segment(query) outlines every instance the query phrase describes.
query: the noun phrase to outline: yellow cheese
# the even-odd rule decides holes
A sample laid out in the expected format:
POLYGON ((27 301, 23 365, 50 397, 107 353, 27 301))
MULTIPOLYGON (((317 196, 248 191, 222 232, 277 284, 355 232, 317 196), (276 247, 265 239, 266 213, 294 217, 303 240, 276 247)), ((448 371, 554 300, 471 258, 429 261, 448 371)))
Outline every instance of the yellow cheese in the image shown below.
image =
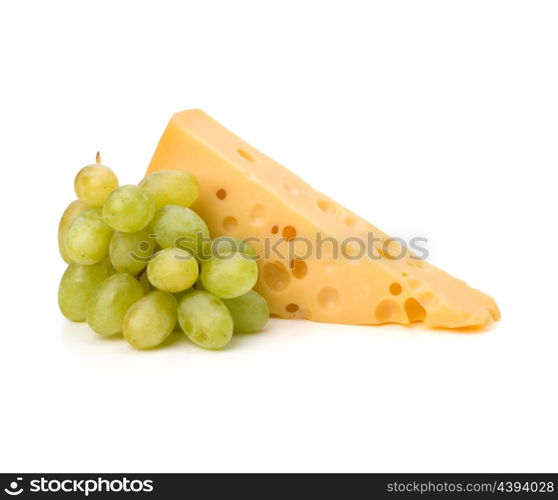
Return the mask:
POLYGON ((193 207, 208 224, 212 237, 230 235, 239 238, 248 238, 259 254, 259 279, 256 288, 268 301, 272 315, 285 318, 299 317, 321 322, 353 324, 408 323, 421 322, 432 327, 476 327, 488 325, 501 318, 498 307, 492 298, 409 253, 397 243, 390 242, 386 234, 326 196, 316 191, 294 174, 245 142, 200 110, 188 110, 174 115, 162 137, 148 169, 148 174, 159 170, 180 169, 189 171, 199 179, 202 188, 200 197, 193 207), (365 249, 359 241, 370 242, 370 235, 378 240, 365 249), (339 251, 337 257, 334 251, 336 244, 339 251))

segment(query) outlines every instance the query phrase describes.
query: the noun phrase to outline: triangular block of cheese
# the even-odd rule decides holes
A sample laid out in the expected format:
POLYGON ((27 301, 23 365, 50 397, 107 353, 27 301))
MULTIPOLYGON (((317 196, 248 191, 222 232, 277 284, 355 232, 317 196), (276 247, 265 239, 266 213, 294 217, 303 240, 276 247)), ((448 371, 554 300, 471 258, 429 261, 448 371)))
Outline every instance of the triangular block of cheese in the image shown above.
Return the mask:
POLYGON ((390 242, 386 234, 310 186, 290 171, 251 146, 200 110, 188 110, 174 115, 161 138, 148 170, 148 174, 159 170, 182 169, 189 171, 199 179, 202 189, 200 197, 193 207, 207 223, 213 237, 228 235, 238 238, 248 238, 259 253, 259 279, 256 288, 268 300, 272 314, 283 318, 300 317, 321 322, 353 324, 408 323, 420 322, 433 327, 476 327, 488 325, 501 318, 498 307, 492 298, 409 253, 398 243, 390 242))

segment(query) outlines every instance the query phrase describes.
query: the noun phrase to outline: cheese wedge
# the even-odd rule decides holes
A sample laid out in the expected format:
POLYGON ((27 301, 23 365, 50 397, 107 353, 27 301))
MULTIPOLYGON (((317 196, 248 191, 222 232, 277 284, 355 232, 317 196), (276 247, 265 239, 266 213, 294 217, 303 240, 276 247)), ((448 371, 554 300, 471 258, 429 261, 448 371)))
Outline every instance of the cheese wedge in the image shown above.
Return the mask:
POLYGON ((500 318, 498 307, 492 298, 409 253, 377 228, 313 188, 291 172, 236 136, 201 110, 188 110, 174 115, 163 134, 147 172, 171 169, 184 169, 195 175, 201 184, 201 195, 192 208, 207 222, 213 238, 227 234, 238 238, 248 238, 259 254, 259 277, 256 288, 268 301, 272 315, 284 318, 298 317, 320 322, 353 324, 410 323, 421 322, 428 326, 450 328, 487 326, 500 318))

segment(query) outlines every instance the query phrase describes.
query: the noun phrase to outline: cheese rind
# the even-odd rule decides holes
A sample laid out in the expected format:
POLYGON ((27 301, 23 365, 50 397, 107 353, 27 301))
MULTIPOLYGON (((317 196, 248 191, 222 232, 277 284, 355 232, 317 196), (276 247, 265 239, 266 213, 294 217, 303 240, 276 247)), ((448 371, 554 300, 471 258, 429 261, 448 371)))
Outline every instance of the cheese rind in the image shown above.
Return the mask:
POLYGON ((147 172, 172 169, 185 170, 195 175, 201 184, 201 195, 192 207, 206 222, 213 237, 229 235, 239 238, 248 238, 259 254, 259 277, 256 288, 268 301, 272 315, 287 318, 297 317, 323 322, 352 324, 409 323, 421 322, 428 326, 452 328, 487 326, 500 318, 498 307, 492 298, 409 253, 400 258, 389 258, 402 253, 385 246, 390 241, 388 235, 328 197, 318 192, 291 172, 245 142, 200 110, 190 110, 175 114, 163 134, 147 172), (373 253, 358 257, 362 247, 358 242, 370 243, 370 234, 379 242, 366 249, 373 253), (339 251, 337 258, 334 249, 336 243, 339 251))

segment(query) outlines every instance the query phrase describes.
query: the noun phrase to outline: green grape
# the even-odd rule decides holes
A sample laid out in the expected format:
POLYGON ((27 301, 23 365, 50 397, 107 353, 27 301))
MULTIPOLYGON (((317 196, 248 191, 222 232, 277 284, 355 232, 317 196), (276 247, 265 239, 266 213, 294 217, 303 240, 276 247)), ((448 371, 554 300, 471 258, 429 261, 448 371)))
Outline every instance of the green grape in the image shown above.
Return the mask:
POLYGON ((209 349, 218 349, 223 347, 229 343, 232 337, 233 331, 233 321, 231 315, 226 307, 221 300, 209 293, 204 291, 194 291, 184 296, 181 300, 178 306, 178 319, 181 329, 191 341, 201 347, 209 349))
POLYGON ((215 256, 206 261, 202 262, 201 279, 205 289, 220 298, 234 298, 244 294, 253 288, 258 278, 258 269, 256 261, 240 253, 236 253, 223 257, 215 256))
POLYGON ((137 279, 125 273, 117 273, 107 278, 98 285, 91 296, 87 306, 86 315, 87 324, 97 333, 103 335, 112 335, 121 332, 124 317, 129 307, 143 296, 143 288, 137 279))
POLYGON ((115 269, 119 272, 125 272, 129 274, 136 275, 146 267, 155 250, 155 240, 151 238, 149 228, 144 229, 133 233, 128 233, 117 231, 112 235, 109 248, 109 254, 111 262, 115 269))
POLYGON ((170 334, 173 330, 175 326, 177 318, 177 301, 171 294, 159 291, 152 291, 136 302, 129 308, 125 316, 122 329, 124 338, 134 347, 138 349, 148 349, 156 346, 162 343, 170 334))
POLYGON ((109 264, 107 259, 95 264, 86 266, 73 263, 70 264, 64 273, 60 282, 58 292, 58 302, 60 310, 65 317, 73 321, 84 321, 86 314, 86 310, 88 301, 95 288, 109 275, 109 264))
POLYGON ((149 280, 147 275, 147 271, 143 271, 138 279, 140 283, 142 286, 144 293, 145 294, 151 291, 152 290, 152 286, 149 280))
POLYGON ((197 199, 200 192, 200 188, 198 180, 191 173, 181 170, 168 170, 156 172, 146 177, 140 182, 139 186, 150 192, 155 200, 155 205, 157 209, 165 205, 177 205, 185 207, 190 207, 197 199))
POLYGON ((159 251, 155 257, 150 261, 147 267, 147 273, 150 283, 160 290, 171 292, 177 292, 188 289, 195 283, 199 273, 198 263, 192 254, 188 251, 177 248, 166 248, 159 251))
POLYGON ((108 224, 114 229, 124 232, 136 232, 146 227, 151 221, 155 212, 155 206, 153 198, 147 191, 139 187, 131 185, 125 185, 113 191, 106 200, 103 206, 103 216, 108 224))
POLYGON ((119 184, 116 176, 111 169, 99 163, 83 167, 75 177, 74 186, 75 191, 79 199, 83 202, 92 207, 102 207, 109 194, 117 188, 119 184))
POLYGON ((234 333, 252 333, 261 331, 266 324, 269 318, 269 307, 265 299, 258 293, 252 290, 241 296, 231 299, 221 299, 231 314, 234 324, 234 333))
POLYGON ((65 240, 65 248, 68 256, 73 262, 84 265, 89 265, 103 260, 108 254, 110 240, 113 230, 104 222, 100 208, 90 208, 80 213, 73 221, 70 225, 66 233, 65 240))
POLYGON ((239 239, 231 236, 221 236, 212 241, 211 248, 212 255, 227 256, 233 253, 241 253, 247 256, 253 257, 257 260, 258 255, 256 251, 248 241, 239 239))
POLYGON ((70 225, 80 213, 87 209, 88 205, 79 200, 75 200, 67 207, 63 214, 59 223, 58 232, 58 242, 60 254, 65 262, 69 264, 71 260, 67 253, 65 245, 65 239, 67 231, 70 225))
POLYGON ((177 247, 187 250, 197 256, 204 253, 203 249, 209 245, 209 231, 204 221, 191 209, 174 205, 166 205, 158 210, 153 220, 152 229, 157 242, 162 248, 177 247))

